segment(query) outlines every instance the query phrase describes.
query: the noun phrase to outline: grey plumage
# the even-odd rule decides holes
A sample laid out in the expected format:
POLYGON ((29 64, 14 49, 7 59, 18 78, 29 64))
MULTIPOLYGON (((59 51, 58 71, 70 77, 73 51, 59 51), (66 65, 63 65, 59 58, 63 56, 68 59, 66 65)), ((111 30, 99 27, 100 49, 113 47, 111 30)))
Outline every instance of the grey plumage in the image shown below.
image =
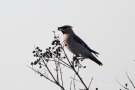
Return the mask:
POLYGON ((102 66, 102 63, 92 54, 95 54, 97 56, 99 53, 89 48, 87 44, 73 32, 72 27, 73 26, 66 25, 65 26, 59 27, 58 26, 58 30, 60 30, 63 34, 63 38, 64 42, 66 45, 67 49, 73 53, 73 54, 78 55, 84 58, 89 58, 90 59, 101 66, 102 66))

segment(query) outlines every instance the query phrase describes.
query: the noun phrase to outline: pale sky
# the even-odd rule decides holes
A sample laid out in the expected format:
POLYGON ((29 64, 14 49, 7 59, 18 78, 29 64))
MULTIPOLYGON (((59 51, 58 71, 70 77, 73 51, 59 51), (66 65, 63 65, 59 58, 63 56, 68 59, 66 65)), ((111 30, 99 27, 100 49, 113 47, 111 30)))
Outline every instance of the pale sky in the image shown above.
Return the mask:
MULTIPOLYGON (((135 52, 135 1, 133 0, 73 0, 39 0, 0 0, 0 62, 0 90, 60 90, 60 88, 54 84, 36 74, 26 66, 36 59, 33 56, 32 52, 34 49, 34 45, 38 46, 44 50, 49 47, 53 39, 53 35, 52 31, 56 31, 56 34, 62 37, 62 33, 57 31, 57 27, 65 25, 69 25, 73 26, 74 32, 80 37, 88 44, 90 48, 100 53, 98 59, 103 63, 102 67, 87 59, 81 63, 87 67, 86 69, 81 69, 80 73, 84 81, 88 86, 92 77, 94 78, 91 86, 91 90, 95 90, 97 87, 101 90, 118 90, 123 88, 116 82, 116 77, 124 86, 127 82, 130 89, 133 90, 133 88, 126 76, 125 72, 126 70, 135 85, 135 52)), ((66 90, 70 90, 69 89, 71 78, 69 78, 74 76, 72 71, 63 69, 63 75, 64 77, 66 90)), ((84 88, 81 83, 77 83, 77 90, 80 88, 84 88)), ((72 59, 72 55, 67 49, 66 51, 70 59, 72 59)))

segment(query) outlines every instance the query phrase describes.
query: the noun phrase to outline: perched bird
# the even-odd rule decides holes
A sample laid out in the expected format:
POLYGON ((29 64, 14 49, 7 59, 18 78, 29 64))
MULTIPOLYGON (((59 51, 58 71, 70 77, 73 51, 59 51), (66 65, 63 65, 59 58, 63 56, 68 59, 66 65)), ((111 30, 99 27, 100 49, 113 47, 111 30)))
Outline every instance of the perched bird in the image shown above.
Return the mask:
POLYGON ((61 27, 57 27, 59 28, 57 29, 63 33, 63 38, 65 45, 69 51, 70 51, 74 54, 78 56, 80 56, 84 58, 89 58, 90 59, 96 63, 101 66, 104 65, 93 55, 94 53, 97 57, 97 53, 98 55, 99 53, 89 48, 87 44, 73 32, 72 27, 73 26, 65 25, 61 27))

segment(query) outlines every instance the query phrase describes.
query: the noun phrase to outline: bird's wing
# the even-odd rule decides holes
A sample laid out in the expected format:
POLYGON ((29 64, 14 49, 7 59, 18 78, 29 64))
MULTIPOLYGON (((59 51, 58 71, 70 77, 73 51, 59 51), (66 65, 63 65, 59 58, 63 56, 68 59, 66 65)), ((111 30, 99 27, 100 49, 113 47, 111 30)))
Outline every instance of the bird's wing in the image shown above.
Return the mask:
POLYGON ((86 48, 91 52, 95 54, 97 56, 96 54, 100 54, 99 53, 89 48, 87 44, 80 38, 76 35, 73 35, 72 38, 78 43, 82 45, 86 48))

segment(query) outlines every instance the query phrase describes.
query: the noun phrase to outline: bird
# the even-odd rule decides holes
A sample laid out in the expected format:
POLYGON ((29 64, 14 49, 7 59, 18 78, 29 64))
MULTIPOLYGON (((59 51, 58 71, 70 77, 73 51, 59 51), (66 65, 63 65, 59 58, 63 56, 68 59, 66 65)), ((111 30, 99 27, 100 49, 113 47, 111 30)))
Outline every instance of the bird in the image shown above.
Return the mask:
POLYGON ((76 35, 72 29, 73 27, 69 25, 63 25, 65 26, 58 27, 58 31, 61 31, 63 34, 63 41, 67 49, 72 53, 77 56, 79 56, 85 59, 86 58, 88 58, 96 63, 101 66, 103 65, 93 54, 97 55, 95 56, 99 55, 99 53, 91 49, 81 38, 76 35))

